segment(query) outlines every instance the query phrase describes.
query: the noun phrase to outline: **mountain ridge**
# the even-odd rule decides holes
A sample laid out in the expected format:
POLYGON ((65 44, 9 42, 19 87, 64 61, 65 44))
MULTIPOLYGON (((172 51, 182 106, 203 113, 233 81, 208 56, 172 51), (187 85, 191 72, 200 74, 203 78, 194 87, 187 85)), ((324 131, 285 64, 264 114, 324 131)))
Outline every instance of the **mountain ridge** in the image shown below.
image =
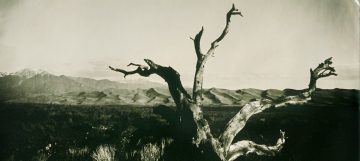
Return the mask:
MULTIPOLYGON (((0 76, 0 102, 21 103, 65 104, 74 105, 131 105, 152 106, 161 104, 168 105, 174 105, 174 101, 171 97, 166 85, 158 83, 143 81, 133 81, 126 83, 113 81, 105 79, 101 80, 97 80, 89 78, 67 76, 63 75, 57 76, 42 70, 37 70, 25 69, 17 72, 0 76)), ((287 95, 293 95, 302 91, 290 89, 281 90, 273 89, 263 90, 251 88, 234 90, 215 88, 212 88, 203 90, 203 104, 209 106, 213 105, 230 106, 242 106, 253 100, 258 100, 262 98, 275 99, 287 95)), ((345 95, 349 97, 348 93, 355 93, 359 91, 357 90, 333 89, 335 90, 320 90, 321 95, 317 97, 322 97, 333 98, 345 95)), ((187 89, 190 94, 191 89, 187 89)))

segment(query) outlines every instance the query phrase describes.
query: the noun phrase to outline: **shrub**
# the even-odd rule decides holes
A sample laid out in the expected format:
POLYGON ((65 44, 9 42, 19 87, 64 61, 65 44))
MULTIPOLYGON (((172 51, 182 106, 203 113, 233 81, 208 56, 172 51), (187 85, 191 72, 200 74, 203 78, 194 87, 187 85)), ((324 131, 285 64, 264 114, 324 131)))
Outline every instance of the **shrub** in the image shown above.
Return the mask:
POLYGON ((149 143, 144 145, 140 151, 140 155, 141 161, 159 161, 162 156, 163 156, 165 147, 172 142, 172 139, 162 139, 160 145, 159 145, 155 143, 149 143))
POLYGON ((116 151, 115 147, 107 145, 101 145, 93 152, 92 157, 95 161, 115 161, 115 151, 116 151))

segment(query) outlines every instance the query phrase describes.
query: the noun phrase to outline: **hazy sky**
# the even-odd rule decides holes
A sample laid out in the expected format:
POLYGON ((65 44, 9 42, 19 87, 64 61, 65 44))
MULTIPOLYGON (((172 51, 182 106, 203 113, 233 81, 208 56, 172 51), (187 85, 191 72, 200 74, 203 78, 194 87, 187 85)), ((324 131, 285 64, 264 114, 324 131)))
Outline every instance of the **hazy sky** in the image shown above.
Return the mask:
MULTIPOLYGON (((52 0, 0 0, 0 71, 12 72, 25 68, 43 69, 56 74, 89 77, 99 79, 123 80, 122 75, 106 69, 108 65, 125 68, 129 62, 143 63, 143 58, 149 58, 162 65, 171 66, 179 71, 182 80, 186 86, 191 86, 193 78, 196 59, 192 42, 188 37, 193 36, 204 26, 205 29, 202 44, 204 52, 209 46, 209 42, 213 41, 220 33, 224 27, 225 15, 233 2, 242 12, 244 17, 233 17, 230 32, 217 49, 215 57, 211 58, 207 63, 204 83, 205 87, 235 88, 304 88, 308 85, 309 73, 309 68, 314 68, 322 61, 332 56, 339 76, 320 80, 317 86, 321 88, 359 88, 359 7, 354 0, 240 0, 233 1, 205 0, 52 0)), ((148 80, 163 82, 158 76, 151 76, 148 80)), ((135 79, 140 78, 135 76, 127 79, 135 79)))

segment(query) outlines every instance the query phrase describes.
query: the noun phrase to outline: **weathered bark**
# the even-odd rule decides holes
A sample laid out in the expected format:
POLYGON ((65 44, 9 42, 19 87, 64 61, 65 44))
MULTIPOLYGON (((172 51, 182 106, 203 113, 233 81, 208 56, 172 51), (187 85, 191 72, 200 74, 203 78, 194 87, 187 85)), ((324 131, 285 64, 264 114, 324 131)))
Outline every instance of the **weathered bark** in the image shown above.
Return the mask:
POLYGON ((195 73, 193 87, 193 99, 194 103, 190 106, 192 111, 194 120, 197 126, 197 134, 194 139, 194 143, 198 145, 203 142, 210 141, 211 144, 214 150, 221 159, 222 160, 224 159, 223 152, 219 149, 221 149, 221 145, 219 141, 212 136, 211 132, 210 127, 206 119, 204 119, 203 114, 201 107, 202 103, 203 77, 205 65, 209 57, 213 55, 215 50, 218 46, 218 43, 223 40, 229 31, 231 20, 231 15, 238 15, 242 16, 241 12, 236 9, 234 3, 231 8, 226 15, 226 21, 225 26, 221 34, 217 39, 212 42, 210 47, 207 52, 203 54, 200 47, 201 39, 204 29, 203 27, 195 37, 193 40, 194 42, 195 51, 197 56, 196 70, 195 73))
POLYGON ((185 118, 184 122, 190 122, 195 124, 195 127, 191 127, 196 134, 192 135, 192 143, 198 146, 210 144, 214 153, 223 161, 234 161, 238 156, 254 153, 258 155, 265 155, 272 156, 281 151, 285 142, 285 132, 280 130, 280 136, 275 145, 271 146, 267 145, 261 145, 249 140, 244 140, 233 143, 235 137, 244 127, 250 117, 272 107, 282 107, 291 104, 301 104, 305 103, 311 99, 311 95, 316 89, 316 83, 319 78, 327 77, 332 75, 336 76, 334 67, 329 66, 332 64, 331 57, 319 65, 314 70, 310 69, 310 79, 309 88, 304 92, 298 95, 282 97, 276 100, 272 100, 264 98, 250 102, 241 108, 241 109, 227 124, 222 134, 217 138, 212 135, 208 121, 204 118, 203 113, 201 108, 202 104, 203 77, 205 64, 209 57, 212 56, 219 43, 223 40, 229 31, 231 15, 243 15, 233 5, 226 15, 226 24, 220 36, 212 42, 210 47, 204 55, 200 45, 202 36, 204 29, 203 27, 194 38, 190 38, 194 41, 194 46, 197 59, 193 88, 193 96, 191 97, 186 91, 182 85, 179 74, 172 67, 164 67, 155 63, 148 59, 144 59, 148 66, 130 63, 130 65, 139 67, 133 71, 127 71, 120 69, 116 69, 109 66, 110 69, 124 74, 124 77, 133 74, 138 74, 142 76, 147 77, 152 74, 156 74, 163 78, 167 83, 171 94, 177 107, 179 118, 185 118), (183 110, 187 112, 182 113, 183 110))
POLYGON ((256 153, 257 155, 261 155, 274 156, 282 149, 285 142, 285 132, 284 132, 280 130, 280 136, 275 145, 271 146, 265 145, 256 144, 256 143, 252 141, 246 140, 239 141, 235 143, 230 146, 228 151, 226 155, 226 160, 228 161, 232 161, 239 157, 239 156, 246 155, 250 153, 256 153))

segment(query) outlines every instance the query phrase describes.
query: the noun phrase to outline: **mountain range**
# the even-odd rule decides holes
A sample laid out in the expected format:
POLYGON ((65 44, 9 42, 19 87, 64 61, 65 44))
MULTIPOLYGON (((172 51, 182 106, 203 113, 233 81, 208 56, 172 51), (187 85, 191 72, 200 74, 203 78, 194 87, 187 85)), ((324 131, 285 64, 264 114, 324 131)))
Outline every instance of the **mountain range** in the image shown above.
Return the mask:
MULTIPOLYGON (((174 105, 174 102, 169 93, 166 85, 148 81, 133 80, 125 82, 117 82, 104 79, 98 80, 87 78, 66 76, 62 75, 58 76, 42 70, 25 69, 11 74, 0 73, 0 102, 57 104, 82 105, 134 105, 151 106, 160 104, 169 105, 174 105)), ((300 91, 290 89, 282 90, 270 89, 266 90, 252 89, 254 88, 235 90, 212 88, 203 90, 203 101, 204 105, 241 106, 252 100, 265 97, 270 99, 274 99, 286 95, 291 95, 300 91)), ((357 91, 349 92, 351 90, 338 89, 333 90, 321 90, 317 97, 325 97, 329 100, 340 96, 345 97, 349 97, 349 101, 353 101, 352 94, 357 91)), ((192 89, 187 89, 190 94, 192 89)))

